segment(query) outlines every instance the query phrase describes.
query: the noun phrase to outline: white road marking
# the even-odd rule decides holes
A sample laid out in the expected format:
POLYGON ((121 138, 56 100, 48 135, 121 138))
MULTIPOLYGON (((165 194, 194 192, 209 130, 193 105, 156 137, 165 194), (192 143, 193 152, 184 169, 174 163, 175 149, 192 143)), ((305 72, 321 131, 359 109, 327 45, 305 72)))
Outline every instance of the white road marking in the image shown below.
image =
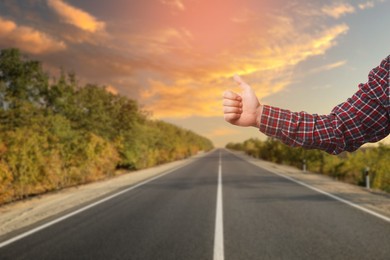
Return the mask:
MULTIPOLYGON (((303 186, 320 193, 332 198, 338 201, 346 204, 350 206, 365 212, 379 218, 388 222, 390 222, 390 218, 371 210, 361 206, 357 204, 342 198, 335 195, 322 190, 305 183, 297 180, 293 178, 280 173, 272 169, 266 168, 264 168, 258 165, 254 162, 246 160, 249 162, 259 167, 291 181, 303 186)), ((233 154, 237 157, 239 157, 238 156, 231 152, 233 154)))
POLYGON ((46 223, 14 237, 1 243, 0 244, 0 248, 4 247, 10 244, 44 229, 78 214, 105 202, 121 195, 136 188, 148 183, 173 172, 174 171, 185 166, 190 163, 186 163, 184 164, 169 170, 157 176, 137 184, 126 189, 104 198, 79 209, 63 216, 46 223))
MULTIPOLYGON (((327 192, 312 186, 303 182, 297 180, 293 178, 274 171, 271 171, 275 174, 279 176, 287 179, 291 181, 306 187, 310 189, 330 197, 336 200, 341 202, 358 209, 372 215, 388 222, 390 222, 390 218, 378 213, 366 208, 347 200, 327 192)), ((269 171, 271 170, 266 169, 269 171)))
POLYGON ((218 177, 217 199, 216 210, 215 234, 214 241, 214 255, 213 259, 216 260, 224 260, 224 247, 223 226, 223 214, 222 193, 222 172, 221 155, 221 151, 219 151, 218 177))

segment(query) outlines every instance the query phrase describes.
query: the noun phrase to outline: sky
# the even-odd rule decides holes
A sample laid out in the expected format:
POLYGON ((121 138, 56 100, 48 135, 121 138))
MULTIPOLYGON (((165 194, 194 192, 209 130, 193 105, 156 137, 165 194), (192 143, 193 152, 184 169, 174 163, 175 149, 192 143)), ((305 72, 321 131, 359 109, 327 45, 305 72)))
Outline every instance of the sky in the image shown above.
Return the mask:
POLYGON ((96 84, 106 87, 107 91, 137 100, 142 109, 149 111, 153 119, 160 119, 191 130, 212 140, 215 146, 221 147, 230 142, 241 142, 249 138, 267 138, 255 128, 242 128, 228 124, 223 120, 222 103, 222 94, 225 90, 240 91, 232 78, 236 72, 253 87, 261 103, 298 111, 321 114, 328 114, 333 107, 344 101, 357 90, 359 83, 366 83, 368 72, 390 53, 390 0, 338 0, 332 1, 274 0, 85 0, 1 0, 0 5, 0 48, 17 47, 29 57, 42 61, 45 70, 51 75, 58 75, 61 70, 75 72, 80 82, 96 84))

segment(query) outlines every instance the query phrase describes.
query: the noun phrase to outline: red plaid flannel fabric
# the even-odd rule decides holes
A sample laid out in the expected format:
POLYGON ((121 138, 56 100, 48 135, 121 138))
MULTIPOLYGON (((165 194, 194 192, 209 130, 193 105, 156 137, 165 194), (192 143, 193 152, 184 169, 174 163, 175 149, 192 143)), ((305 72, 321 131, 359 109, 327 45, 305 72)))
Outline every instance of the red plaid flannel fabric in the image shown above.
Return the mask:
POLYGON ((302 146, 308 148, 315 148, 324 150, 329 153, 337 154, 343 151, 354 151, 363 144, 369 142, 376 142, 387 136, 390 132, 390 96, 389 77, 390 55, 380 63, 382 64, 370 71, 367 83, 359 85, 359 90, 350 98, 345 102, 335 107, 329 115, 325 115, 309 114, 305 112, 295 112, 265 105, 263 107, 263 113, 261 117, 260 131, 271 137, 277 138, 288 145, 293 146, 302 146))

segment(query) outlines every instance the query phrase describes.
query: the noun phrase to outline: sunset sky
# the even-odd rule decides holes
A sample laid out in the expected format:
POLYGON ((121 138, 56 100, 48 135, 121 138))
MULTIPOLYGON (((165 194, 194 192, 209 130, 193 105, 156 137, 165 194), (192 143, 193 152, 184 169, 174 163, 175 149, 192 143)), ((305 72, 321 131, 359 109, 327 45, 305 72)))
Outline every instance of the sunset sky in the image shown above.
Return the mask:
POLYGON ((322 114, 328 114, 333 107, 350 97, 357 89, 358 84, 366 81, 369 70, 379 64, 381 60, 390 54, 390 0, 339 0, 333 1, 271 0, 112 0, 1 0, 0 5, 0 48, 17 47, 31 58, 42 61, 45 69, 52 75, 58 75, 60 69, 76 72, 79 82, 105 85, 109 91, 136 99, 144 109, 152 112, 154 118, 164 120, 194 131, 211 139, 216 146, 223 146, 230 141, 238 142, 252 137, 265 138, 256 128, 240 128, 224 123, 222 109, 222 93, 227 89, 240 91, 231 78, 236 72, 254 88, 262 103, 299 111, 322 114))

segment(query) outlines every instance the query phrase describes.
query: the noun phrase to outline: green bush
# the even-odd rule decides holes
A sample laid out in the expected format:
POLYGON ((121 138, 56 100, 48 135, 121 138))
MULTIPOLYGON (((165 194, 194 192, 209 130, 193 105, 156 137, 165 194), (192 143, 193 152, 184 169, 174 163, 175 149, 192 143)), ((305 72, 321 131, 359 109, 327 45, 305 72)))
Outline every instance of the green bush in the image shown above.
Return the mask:
POLYGON ((104 87, 88 84, 84 86, 78 85, 75 75, 62 73, 58 79, 49 80, 49 76, 42 69, 40 62, 28 60, 16 49, 7 49, 0 52, 0 204, 49 191, 102 179, 112 176, 117 168, 123 168, 131 170, 145 168, 190 156, 201 150, 210 150, 213 146, 211 141, 192 132, 167 123, 148 119, 146 112, 139 109, 137 102, 126 97, 109 93, 104 87))
POLYGON ((304 160, 308 170, 330 176, 336 179, 359 185, 365 185, 364 174, 365 169, 369 168, 372 182, 371 187, 390 192, 390 147, 379 143, 379 147, 362 148, 352 153, 344 153, 337 156, 328 154, 323 151, 289 147, 274 139, 269 138, 263 142, 257 139, 249 139, 241 143, 229 143, 226 147, 229 149, 243 151, 248 155, 277 163, 281 163, 301 168, 304 160))

